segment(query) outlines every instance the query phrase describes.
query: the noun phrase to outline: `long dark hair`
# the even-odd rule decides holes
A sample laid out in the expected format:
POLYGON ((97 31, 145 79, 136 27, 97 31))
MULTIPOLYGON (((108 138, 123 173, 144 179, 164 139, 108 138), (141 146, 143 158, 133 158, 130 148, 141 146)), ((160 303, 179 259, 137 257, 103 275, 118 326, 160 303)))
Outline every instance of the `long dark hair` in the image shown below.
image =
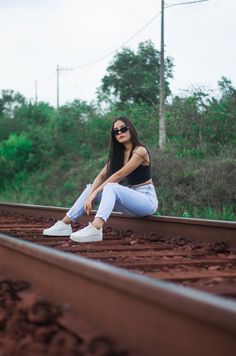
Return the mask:
POLYGON ((112 132, 114 128, 114 124, 119 120, 123 122, 129 129, 131 137, 132 148, 131 151, 131 156, 133 149, 137 146, 143 146, 148 150, 144 144, 138 139, 138 135, 136 130, 134 126, 130 120, 126 117, 116 117, 113 122, 112 125, 110 140, 110 146, 107 170, 107 178, 111 176, 114 173, 123 167, 124 163, 124 154, 125 148, 123 144, 118 142, 112 132))

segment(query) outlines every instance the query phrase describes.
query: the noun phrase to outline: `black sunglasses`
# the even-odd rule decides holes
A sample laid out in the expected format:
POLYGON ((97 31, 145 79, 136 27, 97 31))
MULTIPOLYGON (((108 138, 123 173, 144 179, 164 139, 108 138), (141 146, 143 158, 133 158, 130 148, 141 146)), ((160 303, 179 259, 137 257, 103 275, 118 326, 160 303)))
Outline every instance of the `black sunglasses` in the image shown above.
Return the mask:
POLYGON ((125 126, 121 127, 120 129, 116 129, 112 130, 112 134, 115 136, 119 135, 119 133, 124 133, 128 131, 129 129, 129 127, 125 126))

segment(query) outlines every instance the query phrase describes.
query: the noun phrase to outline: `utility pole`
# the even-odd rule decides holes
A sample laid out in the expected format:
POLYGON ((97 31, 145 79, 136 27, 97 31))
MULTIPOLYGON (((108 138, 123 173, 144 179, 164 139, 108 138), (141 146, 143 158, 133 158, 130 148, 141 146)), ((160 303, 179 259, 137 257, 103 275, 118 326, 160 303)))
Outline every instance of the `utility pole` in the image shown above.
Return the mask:
MULTIPOLYGON (((166 133, 165 112, 165 75, 164 54, 164 12, 165 4, 164 0, 161 0, 161 38, 160 59, 160 70, 159 91, 159 96, 160 100, 159 109, 159 146, 160 150, 164 150, 164 149, 166 142, 166 133)), ((165 7, 170 8, 175 6, 190 5, 208 1, 210 0, 201 0, 191 1, 191 0, 187 2, 179 2, 179 3, 167 6, 165 7)))
POLYGON ((36 79, 35 81, 35 103, 37 106, 38 98, 38 84, 36 79))
POLYGON ((165 115, 165 91, 164 70, 164 20, 164 0, 161 0, 161 39, 160 60, 160 75, 159 86, 160 84, 159 91, 160 102, 159 105, 159 146, 161 150, 163 150, 166 142, 166 136, 165 115))
POLYGON ((59 66, 57 63, 57 70, 56 68, 57 74, 57 110, 59 107, 59 69, 60 71, 59 66))
POLYGON ((59 82, 60 72, 65 71, 70 71, 74 69, 72 68, 64 68, 59 66, 59 64, 57 64, 56 73, 57 71, 57 110, 59 107, 59 103, 60 105, 59 100, 60 85, 59 82))

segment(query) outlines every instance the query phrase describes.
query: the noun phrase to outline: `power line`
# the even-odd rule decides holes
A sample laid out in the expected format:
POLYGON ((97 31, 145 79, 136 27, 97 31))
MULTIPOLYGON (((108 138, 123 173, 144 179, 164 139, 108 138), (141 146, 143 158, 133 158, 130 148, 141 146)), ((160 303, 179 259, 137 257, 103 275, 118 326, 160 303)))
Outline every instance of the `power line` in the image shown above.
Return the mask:
MULTIPOLYGON (((161 10, 142 27, 133 35, 130 37, 124 42, 116 48, 103 56, 95 60, 83 65, 72 67, 75 69, 81 69, 90 66, 99 62, 105 59, 118 51, 119 49, 123 47, 145 29, 161 15, 161 10)), ((183 2, 175 4, 165 6, 165 8, 169 8, 180 5, 186 5, 203 2, 209 1, 211 0, 197 0, 195 1, 183 2)))
POLYGON ((230 34, 226 34, 222 36, 218 36, 214 38, 209 38, 202 41, 200 41, 192 43, 175 46, 174 47, 170 46, 171 50, 173 48, 177 48, 178 46, 178 50, 180 48, 185 48, 193 46, 202 45, 206 44, 207 43, 215 41, 219 41, 219 40, 231 37, 234 37, 236 34, 236 33, 232 33, 230 34))
POLYGON ((133 35, 120 45, 115 49, 110 52, 109 52, 105 55, 101 57, 96 60, 90 62, 84 65, 78 66, 73 68, 75 69, 79 69, 84 68, 97 63, 103 60, 109 56, 115 53, 121 48, 124 46, 134 38, 146 28, 153 22, 154 22, 159 15, 160 17, 161 12, 159 12, 141 28, 133 35))
MULTIPOLYGON (((69 69, 67 68, 62 68, 58 66, 57 70, 53 72, 52 76, 50 77, 48 81, 44 84, 42 85, 46 86, 50 83, 56 74, 57 74, 57 83, 59 83, 59 78, 58 80, 59 72, 59 71, 66 70, 81 69, 90 66, 99 62, 110 56, 115 53, 121 48, 123 47, 129 42, 133 39, 144 30, 160 16, 162 12, 160 11, 153 17, 133 35, 130 37, 124 42, 116 48, 103 56, 86 64, 78 66, 74 66, 74 67, 69 69)), ((181 5, 187 5, 204 2, 211 0, 194 0, 196 1, 191 1, 178 3, 164 6, 164 8, 168 9, 169 8, 181 5)), ((57 94, 57 104, 59 107, 59 94, 57 94)), ((59 92, 58 88, 60 84, 57 84, 57 92, 59 92)))
POLYGON ((197 0, 195 1, 191 1, 178 3, 165 6, 165 8, 169 8, 181 5, 188 5, 198 3, 210 1, 212 0, 197 0))
POLYGON ((161 0, 161 40, 160 61, 160 78, 159 87, 160 85, 159 92, 159 146, 161 150, 163 150, 165 146, 166 142, 166 135, 165 114, 165 84, 164 77, 165 79, 164 56, 164 45, 165 47, 164 40, 164 10, 175 6, 193 4, 208 1, 210 0, 199 0, 191 1, 183 3, 179 3, 167 6, 165 6, 165 1, 161 0))
MULTIPOLYGON (((115 49, 109 52, 103 56, 95 60, 83 65, 73 67, 73 69, 81 69, 90 66, 99 62, 110 56, 115 53, 121 48, 123 47, 140 33, 144 30, 161 15, 161 11, 160 11, 153 17, 143 26, 133 35, 115 49)), ((58 78, 59 70, 54 70, 52 74, 49 78, 42 86, 48 86, 48 85, 54 78, 57 73, 57 82, 59 82, 58 78)), ((180 5, 189 4, 200 2, 211 1, 209 0, 200 0, 196 1, 193 1, 185 3, 180 3, 164 6, 165 8, 169 8, 180 5)), ((64 70, 61 67, 60 70, 64 70)), ((56 97, 59 97, 58 93, 56 97)), ((68 68, 64 69, 67 70, 67 69, 68 68)), ((69 69, 72 70, 72 68, 69 69)))
POLYGON ((49 78, 46 82, 41 85, 44 86, 48 86, 48 85, 52 80, 52 78, 53 80, 56 74, 56 70, 55 69, 49 78))
POLYGON ((179 48, 187 47, 209 42, 220 39, 234 36, 236 34, 235 31, 236 27, 235 26, 230 28, 204 34, 183 40, 168 44, 168 48, 170 49, 178 47, 179 48), (234 31, 235 32, 226 33, 230 31, 234 31))

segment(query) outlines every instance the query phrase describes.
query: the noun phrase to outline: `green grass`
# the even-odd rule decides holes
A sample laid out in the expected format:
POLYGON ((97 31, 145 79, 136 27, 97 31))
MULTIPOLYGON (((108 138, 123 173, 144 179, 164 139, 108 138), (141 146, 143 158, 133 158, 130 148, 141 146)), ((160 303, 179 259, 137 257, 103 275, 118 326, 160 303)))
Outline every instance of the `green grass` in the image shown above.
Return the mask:
POLYGON ((232 206, 224 206, 221 212, 217 210, 217 211, 210 207, 199 209, 193 208, 192 211, 183 209, 182 207, 174 207, 177 209, 170 214, 168 214, 164 211, 160 209, 155 213, 156 216, 165 215, 181 217, 188 218, 197 218, 202 219, 217 220, 232 221, 236 221, 236 215, 232 206))

